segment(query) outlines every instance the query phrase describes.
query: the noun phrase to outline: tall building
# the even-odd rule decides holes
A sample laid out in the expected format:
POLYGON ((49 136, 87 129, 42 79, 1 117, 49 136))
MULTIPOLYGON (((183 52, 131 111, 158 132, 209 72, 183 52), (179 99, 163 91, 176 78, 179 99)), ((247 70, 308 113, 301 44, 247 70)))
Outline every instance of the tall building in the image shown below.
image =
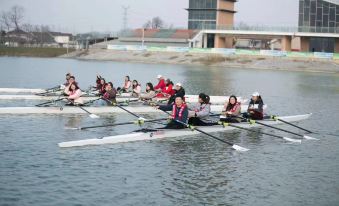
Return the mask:
POLYGON ((234 19, 234 13, 237 13, 234 10, 234 4, 238 0, 189 0, 189 8, 187 9, 189 13, 188 22, 188 29, 215 29, 219 27, 226 26, 232 26, 234 19))
MULTIPOLYGON (((302 32, 332 33, 339 33, 339 0, 299 0, 299 31, 302 32)), ((313 51, 326 52, 334 52, 335 38, 311 38, 309 44, 309 50, 315 52, 313 51)))

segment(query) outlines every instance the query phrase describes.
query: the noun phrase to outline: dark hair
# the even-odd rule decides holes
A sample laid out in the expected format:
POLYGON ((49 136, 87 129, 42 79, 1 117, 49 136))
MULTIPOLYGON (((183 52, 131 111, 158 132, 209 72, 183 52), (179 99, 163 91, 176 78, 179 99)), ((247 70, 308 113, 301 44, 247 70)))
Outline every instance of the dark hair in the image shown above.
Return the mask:
POLYGON ((66 76, 71 76, 71 74, 69 73, 67 73, 66 76))
POLYGON ((106 80, 103 78, 99 79, 104 81, 104 83, 106 83, 106 80))
POLYGON ((113 83, 111 82, 109 82, 105 85, 110 85, 113 89, 113 83))
POLYGON ((171 84, 173 86, 174 85, 172 81, 170 79, 166 79, 165 83, 166 82, 169 82, 165 85, 168 86, 171 84))
POLYGON ((69 91, 73 92, 72 85, 75 85, 75 90, 73 91, 80 89, 76 82, 75 82, 71 83, 71 85, 69 87, 69 91))
POLYGON ((134 90, 139 84, 137 80, 133 80, 132 87, 134 90), (137 84, 135 87, 133 83, 136 82, 137 84))
POLYGON ((151 88, 148 90, 147 89, 146 87, 146 91, 146 92, 153 91, 154 91, 154 88, 152 83, 148 82, 147 84, 146 82, 146 86, 147 88, 147 86, 151 88))
POLYGON ((232 108, 236 105, 237 101, 237 97, 235 95, 231 95, 229 98, 228 104, 226 110, 226 111, 230 111, 232 109, 234 109, 232 108), (234 98, 235 100, 235 104, 231 104, 230 102, 231 98, 234 98))
POLYGON ((75 77, 74 76, 70 76, 71 79, 72 77, 75 81, 75 77))
POLYGON ((207 95, 203 93, 200 93, 199 96, 199 98, 201 98, 205 104, 209 104, 210 102, 210 97, 207 95))
POLYGON ((130 77, 128 75, 124 77, 127 77, 128 81, 130 81, 130 77))

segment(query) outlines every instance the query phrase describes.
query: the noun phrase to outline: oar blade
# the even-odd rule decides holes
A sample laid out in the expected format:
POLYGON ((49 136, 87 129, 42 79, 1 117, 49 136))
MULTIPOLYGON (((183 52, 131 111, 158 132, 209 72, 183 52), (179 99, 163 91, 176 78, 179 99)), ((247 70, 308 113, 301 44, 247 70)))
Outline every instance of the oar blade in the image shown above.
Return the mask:
POLYGON ((296 139, 285 137, 283 137, 284 140, 295 143, 300 143, 300 145, 302 141, 300 139, 296 139))
POLYGON ((99 116, 94 114, 90 114, 89 116, 94 119, 96 119, 101 118, 99 116))
POLYGON ((305 135, 302 137, 308 140, 319 140, 319 139, 305 135))
POLYGON ((232 147, 234 149, 238 151, 245 152, 249 151, 249 149, 239 146, 234 144, 232 147))
POLYGON ((64 127, 65 130, 81 130, 81 128, 80 127, 76 128, 78 127, 64 127))

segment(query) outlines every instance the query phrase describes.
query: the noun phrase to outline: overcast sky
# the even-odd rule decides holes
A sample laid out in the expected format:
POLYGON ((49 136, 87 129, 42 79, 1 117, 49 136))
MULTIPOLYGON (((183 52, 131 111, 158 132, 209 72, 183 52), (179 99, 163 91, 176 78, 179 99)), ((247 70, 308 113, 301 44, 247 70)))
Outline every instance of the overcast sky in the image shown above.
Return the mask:
MULTIPOLYGON (((9 9, 14 5, 22 5, 25 9, 25 17, 24 21, 31 24, 42 24, 52 26, 53 30, 68 32, 108 31, 117 31, 121 29, 123 24, 123 6, 129 6, 128 15, 128 28, 139 28, 148 20, 155 16, 159 16, 168 24, 172 24, 176 27, 187 28, 187 11, 183 9, 188 7, 188 0, 0 0, 0 11, 4 11, 9 9)), ((281 25, 297 25, 298 17, 298 0, 240 0, 236 4, 236 8, 237 12, 235 22, 244 22, 250 24, 281 25)))

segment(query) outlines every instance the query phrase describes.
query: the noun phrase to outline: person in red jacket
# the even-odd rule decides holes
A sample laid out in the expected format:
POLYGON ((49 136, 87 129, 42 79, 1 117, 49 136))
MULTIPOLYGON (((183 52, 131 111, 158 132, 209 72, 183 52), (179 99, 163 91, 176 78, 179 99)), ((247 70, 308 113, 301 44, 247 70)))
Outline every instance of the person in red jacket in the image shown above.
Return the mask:
POLYGON ((159 82, 158 83, 154 88, 155 91, 157 92, 161 92, 166 86, 164 78, 162 75, 158 75, 157 78, 159 82))
POLYGON ((165 89, 164 87, 161 91, 161 93, 159 93, 158 92, 157 97, 162 98, 162 97, 167 98, 168 98, 175 94, 175 90, 173 88, 173 83, 170 79, 166 79, 165 83, 166 83, 165 89))

